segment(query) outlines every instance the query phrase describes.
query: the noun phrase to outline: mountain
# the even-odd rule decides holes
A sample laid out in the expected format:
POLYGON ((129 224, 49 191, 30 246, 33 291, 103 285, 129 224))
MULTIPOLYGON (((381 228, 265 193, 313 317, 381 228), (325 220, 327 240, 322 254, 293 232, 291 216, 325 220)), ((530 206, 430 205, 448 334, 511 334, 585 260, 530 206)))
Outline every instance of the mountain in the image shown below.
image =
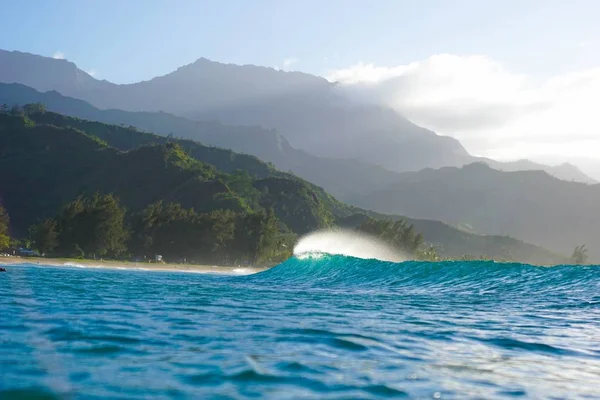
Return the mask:
MULTIPOLYGON (((519 260, 524 263, 545 265, 570 263, 568 258, 549 251, 544 248, 504 235, 479 235, 456 228, 442 222, 433 220, 402 217, 409 223, 414 225, 415 229, 425 237, 428 243, 434 246, 443 256, 455 259, 460 259, 466 256, 470 257, 482 255, 495 260, 519 260)), ((354 228, 360 225, 368 215, 377 218, 389 218, 389 216, 372 212, 368 212, 364 214, 354 214, 338 221, 339 225, 348 228, 354 228)), ((394 219, 398 217, 390 217, 394 219)))
MULTIPOLYGON (((100 110, 84 101, 64 96, 55 91, 41 93, 22 84, 0 84, 0 104, 25 104, 39 102, 44 104, 49 110, 75 117, 118 125, 133 126, 146 131, 196 140, 205 144, 224 148, 256 156, 263 160, 271 162, 280 170, 289 171, 322 187, 335 196, 345 201, 351 201, 359 194, 366 194, 385 187, 399 178, 398 174, 373 164, 356 159, 342 159, 319 157, 305 151, 294 148, 277 130, 246 126, 229 126, 213 121, 194 121, 167 113, 137 112, 130 112, 119 110, 100 110)), ((519 167, 525 169, 532 169, 538 166, 532 163, 501 163, 485 158, 487 163, 498 169, 519 167)), ((574 169, 568 178, 592 183, 592 179, 574 169)), ((543 168, 547 170, 554 168, 539 165, 539 170, 543 168)))
POLYGON ((525 171, 532 171, 537 170, 546 172, 552 176, 562 180, 593 184, 599 183, 598 181, 585 174, 577 167, 569 163, 564 163, 554 166, 550 166, 533 162, 525 159, 509 162, 501 162, 485 158, 479 158, 478 161, 484 162, 494 169, 508 172, 525 171))
POLYGON ((40 91, 55 90, 64 95, 84 100, 99 108, 114 108, 129 111, 162 111, 199 120, 218 120, 226 124, 259 126, 280 131, 294 147, 322 157, 357 158, 394 171, 417 170, 426 167, 440 167, 446 165, 463 165, 471 157, 459 142, 449 137, 438 136, 433 132, 417 126, 392 110, 376 106, 356 104, 348 101, 335 85, 322 78, 297 72, 285 72, 263 67, 222 64, 202 59, 166 75, 142 82, 122 85, 96 80, 66 60, 56 60, 19 52, 0 51, 0 82, 24 84, 40 91))
MULTIPOLYGON (((56 213, 62 204, 83 193, 116 193, 128 209, 135 211, 157 200, 174 201, 202 212, 220 208, 237 210, 273 208, 278 218, 294 232, 301 234, 312 230, 334 225, 353 227, 369 216, 379 218, 400 218, 369 212, 341 203, 318 187, 294 176, 274 169, 254 157, 212 147, 207 147, 189 140, 171 139, 130 128, 83 120, 49 112, 31 113, 26 117, 0 114, 0 198, 10 212, 15 233, 23 235, 31 224, 56 213)), ((443 256, 457 257, 466 254, 515 259, 524 262, 547 264, 565 262, 565 258, 541 248, 507 237, 477 235, 461 231, 436 221, 410 219, 417 230, 423 232, 427 242, 436 245, 443 256)))
POLYGON ((578 157, 573 160, 577 165, 577 166, 581 168, 584 173, 588 174, 597 180, 600 180, 600 158, 584 157, 578 157))
POLYGON ((600 261, 600 214, 597 209, 600 202, 600 184, 591 185, 560 180, 542 171, 500 172, 483 163, 476 163, 459 168, 448 167, 437 170, 429 169, 401 174, 401 179, 388 187, 354 199, 354 204, 380 212, 400 214, 416 218, 426 218, 442 221, 452 225, 470 228, 475 232, 487 234, 507 234, 562 253, 570 253, 576 245, 588 244, 591 258, 600 261))
POLYGON ((273 208, 278 218, 293 231, 300 234, 328 226, 337 218, 349 215, 352 209, 338 202, 319 188, 291 175, 272 170, 266 165, 254 177, 248 172, 258 170, 251 165, 261 162, 256 159, 228 151, 188 145, 190 152, 203 159, 224 160, 240 168, 245 164, 251 168, 242 170, 249 175, 229 174, 209 164, 190 157, 179 144, 157 140, 153 143, 148 142, 124 152, 108 146, 102 139, 69 126, 38 125, 25 118, 0 114, 0 197, 11 215, 14 230, 19 235, 25 235, 28 227, 40 219, 54 215, 61 206, 81 194, 116 193, 128 209, 139 210, 159 200, 178 203, 187 208, 191 207, 200 213, 221 209, 243 211, 273 208))
MULTIPOLYGON (((460 166, 481 160, 470 155, 457 140, 439 135, 415 125, 391 109, 349 101, 336 85, 322 78, 298 72, 288 72, 250 65, 219 64, 202 58, 167 75, 132 84, 120 85, 95 79, 67 60, 57 60, 25 53, 0 50, 0 82, 21 83, 41 91, 55 90, 64 95, 84 100, 99 108, 132 111, 166 112, 196 120, 217 120, 225 124, 262 127, 268 130, 275 129, 289 141, 290 147, 324 158, 350 159, 391 171, 400 172, 447 166, 460 166)), ((547 167, 542 165, 526 165, 525 169, 542 169, 562 179, 586 182, 595 182, 576 169, 547 167)), ((269 160, 276 160, 276 154, 248 152, 269 160)), ((511 170, 514 166, 490 161, 496 168, 511 170)), ((239 151, 248 151, 240 148, 230 147, 239 151)), ((159 129, 150 130, 163 133, 159 129)))
POLYGON ((0 84, 0 104, 17 104, 42 103, 51 111, 75 117, 117 125, 133 126, 141 130, 190 139, 206 144, 253 155, 274 164, 280 170, 289 171, 322 187, 334 195, 343 199, 358 193, 367 193, 377 189, 397 179, 397 174, 378 166, 355 159, 339 159, 319 157, 293 147, 278 131, 248 126, 229 126, 213 121, 194 121, 167 113, 131 112, 111 109, 107 110, 100 110, 84 101, 64 96, 55 91, 41 93, 23 84, 0 84))

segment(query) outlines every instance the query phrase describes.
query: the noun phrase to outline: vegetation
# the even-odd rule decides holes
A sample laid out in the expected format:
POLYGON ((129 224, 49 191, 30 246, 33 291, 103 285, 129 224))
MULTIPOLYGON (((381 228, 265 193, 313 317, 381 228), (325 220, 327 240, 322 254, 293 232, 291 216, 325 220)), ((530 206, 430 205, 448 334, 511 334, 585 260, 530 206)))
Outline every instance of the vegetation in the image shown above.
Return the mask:
POLYGON ((357 230, 379 238, 405 253, 405 254, 416 255, 418 251, 425 241, 422 234, 416 232, 413 225, 408 223, 404 219, 393 221, 389 219, 377 219, 369 218, 360 225, 357 230))
POLYGON ((383 219, 389 219, 393 221, 400 219, 405 220, 407 225, 413 225, 415 231, 423 235, 424 242, 414 254, 417 259, 433 261, 450 260, 472 260, 491 259, 501 261, 516 261, 526 263, 547 265, 552 264, 561 264, 569 262, 569 258, 540 247, 507 236, 489 235, 479 235, 463 231, 438 221, 407 218, 398 216, 392 216, 371 212, 362 212, 338 220, 336 224, 347 229, 358 229, 363 223, 371 218, 376 220, 383 219))
MULTIPOLYGON (((114 193, 128 210, 136 212, 159 200, 169 203, 178 203, 185 208, 192 208, 200 214, 221 209, 250 213, 268 212, 272 207, 279 221, 293 232, 302 233, 331 225, 335 219, 348 213, 350 209, 329 196, 319 188, 293 176, 274 171, 272 176, 265 174, 260 178, 244 170, 228 173, 191 157, 178 142, 142 146, 123 152, 111 148, 100 138, 72 128, 47 125, 26 126, 24 118, 0 114, 0 170, 10 172, 0 175, 0 185, 7 194, 6 205, 13 217, 15 231, 21 236, 25 235, 28 227, 54 215, 66 203, 82 194, 89 196, 97 192, 101 194, 114 193)), ((223 153, 229 160, 230 154, 223 153)))
POLYGON ((129 235, 124 225, 125 209, 121 207, 117 198, 110 194, 103 196, 96 194, 90 198, 79 197, 65 206, 57 218, 58 244, 58 253, 64 256, 76 257, 82 254, 92 258, 101 257, 117 258, 126 253, 126 241, 129 235))
POLYGON ((53 252, 59 244, 57 222, 53 219, 46 219, 40 223, 31 227, 29 231, 29 238, 32 246, 34 247, 43 255, 53 252))
POLYGON ((9 247, 10 243, 10 237, 8 233, 10 219, 5 209, 0 204, 0 250, 4 249, 9 247))
POLYGON ((17 217, 15 226, 22 238, 26 231, 32 245, 42 253, 65 257, 98 257, 121 258, 129 255, 150 257, 158 253, 171 260, 182 259, 213 263, 236 262, 270 263, 280 259, 291 252, 295 235, 331 225, 337 216, 333 213, 343 213, 346 207, 317 188, 293 176, 283 176, 277 171, 259 178, 244 170, 227 173, 193 158, 176 142, 142 146, 123 153, 113 149, 102 139, 72 128, 47 125, 26 125, 25 117, 0 114, 0 170, 12 172, 0 175, 0 184, 7 192, 7 204, 17 217))
POLYGON ((482 164, 472 164, 461 168, 446 168, 403 173, 397 182, 369 195, 355 197, 355 203, 369 209, 376 209, 382 212, 403 214, 445 222, 455 226, 468 225, 478 234, 487 233, 505 232, 522 239, 570 255, 574 246, 592 240, 596 242, 588 242, 590 259, 600 260, 600 246, 596 246, 600 237, 600 215, 597 211, 597 206, 600 202, 600 184, 593 185, 559 180, 541 171, 500 172, 482 164))
POLYGON ((444 260, 440 254, 439 249, 434 245, 430 244, 426 246, 417 250, 416 256, 418 260, 429 261, 435 262, 444 260))
POLYGON ((218 210, 207 213, 199 214, 192 209, 185 209, 178 204, 159 201, 133 216, 131 222, 132 230, 131 251, 137 255, 161 254, 170 259, 184 259, 188 261, 223 264, 248 262, 255 263, 262 263, 279 260, 289 256, 287 248, 282 246, 277 219, 272 210, 268 212, 245 212, 237 213, 230 210, 218 210))
POLYGON ((536 263, 556 263, 564 260, 544 249, 509 238, 468 234, 436 221, 408 220, 396 223, 397 218, 369 212, 343 204, 318 187, 288 173, 284 173, 253 157, 184 140, 161 137, 135 129, 77 119, 50 112, 38 105, 22 107, 22 112, 12 116, 8 107, 0 115, 0 183, 12 221, 11 230, 18 237, 31 239, 29 244, 45 254, 75 257, 149 257, 160 254, 171 260, 182 259, 213 263, 244 262, 269 263, 290 254, 296 235, 336 225, 358 229, 365 220, 374 219, 361 227, 422 258, 457 258, 464 254, 485 254, 496 259, 513 259, 536 263), (81 226, 95 226, 94 216, 103 212, 114 217, 108 227, 103 226, 90 231, 119 227, 114 239, 87 240, 81 226), (192 239, 177 231, 198 234, 192 239))
POLYGON ((43 254, 71 258, 130 258, 150 260, 159 254, 169 261, 219 264, 250 263, 266 264, 280 261, 290 256, 294 237, 280 232, 279 223, 273 211, 236 213, 230 210, 218 210, 207 213, 197 213, 192 209, 185 209, 179 204, 159 201, 134 214, 127 214, 113 194, 103 195, 96 194, 91 197, 79 197, 64 206, 58 215, 30 228, 31 246, 43 254))
MULTIPOLYGON (((413 257, 419 260, 430 261, 459 260, 490 260, 494 258, 484 254, 477 256, 471 255, 467 253, 453 256, 448 254, 442 256, 442 250, 441 246, 425 242, 423 234, 416 231, 414 224, 409 223, 407 219, 400 219, 392 220, 388 218, 377 219, 373 218, 368 218, 361 223, 357 230, 374 236, 384 241, 405 254, 413 257)), ((514 261, 512 257, 508 254, 496 258, 496 260, 506 262, 514 261)))
POLYGON ((576 246, 572 254, 571 259, 573 264, 578 265, 582 265, 587 263, 589 258, 587 246, 585 244, 583 245, 576 246))

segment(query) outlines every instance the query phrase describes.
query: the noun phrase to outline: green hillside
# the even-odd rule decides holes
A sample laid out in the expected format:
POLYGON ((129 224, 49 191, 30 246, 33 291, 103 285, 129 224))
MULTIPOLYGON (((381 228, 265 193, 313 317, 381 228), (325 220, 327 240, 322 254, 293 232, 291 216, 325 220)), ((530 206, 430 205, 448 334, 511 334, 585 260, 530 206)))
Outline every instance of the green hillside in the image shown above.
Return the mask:
MULTIPOLYGON (((133 127, 165 136, 171 134, 177 137, 196 141, 208 145, 256 156, 262 160, 273 163, 278 169, 292 173, 324 188, 330 193, 340 198, 358 193, 367 193, 382 187, 396 179, 398 174, 375 165, 356 159, 348 159, 319 157, 293 147, 281 133, 273 129, 265 129, 258 126, 238 126, 224 125, 216 121, 195 121, 163 112, 133 112, 114 109, 101 110, 82 100, 64 96, 55 91, 41 93, 25 85, 0 83, 0 104, 12 105, 17 104, 42 103, 50 110, 60 114, 122 127, 133 127)), ((114 146, 118 147, 123 144, 115 142, 114 146)))
MULTIPOLYGON (((266 213, 272 209, 279 222, 279 231, 300 234, 336 225, 343 225, 353 218, 364 218, 368 214, 382 219, 386 217, 343 204, 318 187, 293 175, 279 171, 254 157, 202 145, 192 141, 167 138, 131 128, 83 120, 41 110, 38 106, 27 106, 23 112, 15 110, 16 115, 0 114, 0 200, 10 213, 13 235, 24 237, 31 225, 56 215, 63 205, 82 195, 114 193, 130 214, 139 213, 159 201, 180 206, 201 214, 223 209, 238 213, 266 213)), ((519 260, 541 263, 564 262, 563 258, 540 248, 510 238, 486 237, 465 233, 442 223, 423 220, 409 220, 423 234, 426 242, 435 245, 441 255, 452 257, 469 254, 475 257, 482 255, 498 258, 513 256, 519 260)))
MULTIPOLYGON (((3 201, 11 216, 14 233, 24 235, 28 226, 40 219, 51 216, 65 203, 82 194, 115 193, 129 210, 139 210, 156 201, 175 202, 199 212, 227 209, 237 211, 273 208, 282 222, 300 234, 328 226, 337 218, 349 214, 349 210, 316 187, 292 176, 281 178, 265 164, 246 156, 238 156, 231 152, 213 149, 191 143, 198 148, 190 154, 208 154, 215 159, 213 151, 223 156, 217 164, 233 159, 248 160, 263 177, 240 174, 231 174, 191 157, 180 144, 176 142, 151 144, 153 135, 135 133, 128 136, 139 141, 140 146, 124 152, 108 146, 104 140, 72 127, 36 124, 26 118, 0 114, 0 183, 3 201), (279 201, 280 194, 285 192, 286 202, 279 201)), ((113 126, 114 130, 127 130, 113 126)))

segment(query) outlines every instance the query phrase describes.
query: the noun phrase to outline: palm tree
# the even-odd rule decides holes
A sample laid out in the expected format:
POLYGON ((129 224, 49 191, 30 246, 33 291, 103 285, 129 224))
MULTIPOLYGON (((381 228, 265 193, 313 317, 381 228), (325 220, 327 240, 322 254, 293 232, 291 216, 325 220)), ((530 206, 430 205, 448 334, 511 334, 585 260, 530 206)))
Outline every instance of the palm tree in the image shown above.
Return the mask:
POLYGON ((576 246, 571 257, 573 264, 578 265, 582 265, 587 263, 588 259, 589 259, 587 246, 585 244, 577 246, 576 246))

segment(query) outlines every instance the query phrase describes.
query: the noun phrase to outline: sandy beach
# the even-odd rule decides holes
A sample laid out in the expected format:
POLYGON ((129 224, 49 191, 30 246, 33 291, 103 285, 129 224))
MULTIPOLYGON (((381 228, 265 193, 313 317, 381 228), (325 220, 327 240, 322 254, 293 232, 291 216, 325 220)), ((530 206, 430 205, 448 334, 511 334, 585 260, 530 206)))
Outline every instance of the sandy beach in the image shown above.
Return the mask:
POLYGON ((96 260, 82 259, 84 260, 29 257, 7 256, 9 257, 0 257, 0 265, 4 266, 24 264, 35 264, 64 267, 95 268, 124 269, 137 269, 147 271, 174 271, 196 273, 239 275, 244 275, 256 273, 268 269, 268 267, 238 266, 217 266, 205 265, 183 264, 157 263, 150 263, 119 261, 105 260, 96 260))

